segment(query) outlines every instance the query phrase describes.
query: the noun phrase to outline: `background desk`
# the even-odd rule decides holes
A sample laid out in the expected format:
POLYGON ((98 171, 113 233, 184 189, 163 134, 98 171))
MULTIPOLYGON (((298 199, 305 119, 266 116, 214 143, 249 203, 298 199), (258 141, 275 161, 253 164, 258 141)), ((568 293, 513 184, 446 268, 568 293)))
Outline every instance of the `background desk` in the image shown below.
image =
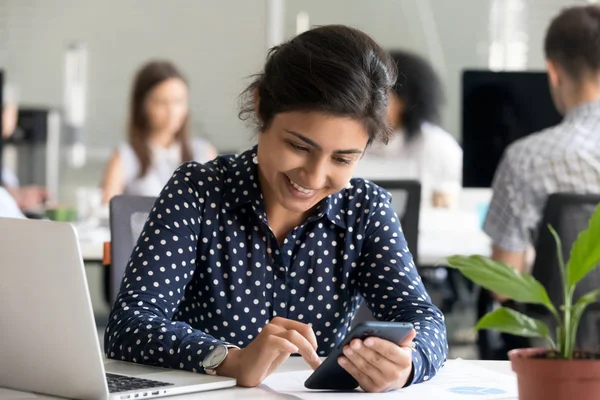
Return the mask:
MULTIPOLYGON (((168 399, 188 400, 201 398, 204 400, 224 400, 247 399, 289 399, 289 397, 273 391, 268 388, 260 386, 256 388, 246 388, 236 387, 228 389, 218 390, 187 395, 180 396, 164 397, 168 399)), ((7 392, 0 388, 0 400, 50 399, 54 399, 54 397, 35 395, 29 393, 12 391, 7 392)), ((472 361, 478 365, 491 369, 497 372, 512 374, 509 361, 472 361)), ((307 365, 301 357, 293 357, 281 366, 277 372, 297 371, 309 369, 307 365)), ((323 398, 330 397, 326 394, 323 394, 323 398)), ((351 397, 347 393, 345 398, 351 397)), ((375 395, 372 398, 377 399, 375 395)))
MULTIPOLYGON (((467 255, 474 254, 489 256, 491 252, 491 244, 489 238, 480 230, 481 217, 477 212, 471 209, 464 210, 460 208, 452 210, 424 208, 420 214, 419 235, 418 256, 420 265, 427 266, 435 265, 448 256, 455 254, 467 255)), ((101 262, 103 255, 103 242, 111 239, 107 228, 99 228, 95 230, 80 230, 80 245, 84 261, 97 263, 101 262)))

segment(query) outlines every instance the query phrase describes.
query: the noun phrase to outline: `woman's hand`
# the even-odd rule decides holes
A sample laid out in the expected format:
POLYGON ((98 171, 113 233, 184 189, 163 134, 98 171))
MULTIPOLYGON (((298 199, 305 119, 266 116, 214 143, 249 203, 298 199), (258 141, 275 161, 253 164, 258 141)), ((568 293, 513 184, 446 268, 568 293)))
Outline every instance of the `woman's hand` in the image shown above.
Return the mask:
POLYGON ((416 333, 413 329, 410 335, 399 345, 389 341, 375 337, 368 338, 363 341, 356 339, 343 348, 344 355, 338 359, 338 363, 356 379, 363 390, 367 392, 384 392, 401 388, 406 384, 412 370, 412 361, 413 341, 416 333))
POLYGON ((264 327, 258 336, 246 347, 242 349, 230 349, 227 357, 217 369, 218 375, 236 378, 238 386, 253 387, 258 385, 289 357, 292 353, 299 353, 314 370, 321 363, 316 351, 317 347, 317 340, 311 326, 297 321, 277 317, 264 327))

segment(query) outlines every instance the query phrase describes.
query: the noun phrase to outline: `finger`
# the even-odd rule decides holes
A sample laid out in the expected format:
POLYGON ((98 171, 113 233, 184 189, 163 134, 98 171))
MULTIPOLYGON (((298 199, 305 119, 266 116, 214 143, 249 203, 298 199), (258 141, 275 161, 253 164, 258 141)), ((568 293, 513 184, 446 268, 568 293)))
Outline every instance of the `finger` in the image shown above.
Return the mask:
POLYGON ((283 338, 287 340, 297 347, 299 353, 307 362, 310 366, 314 369, 320 365, 320 360, 317 354, 309 341, 302 335, 298 332, 294 330, 289 330, 275 334, 275 336, 283 338))
POLYGON ((411 331, 404 340, 400 343, 397 345, 404 346, 409 346, 416 336, 416 332, 415 329, 412 329, 411 331))
POLYGON ((288 319, 280 317, 275 317, 271 322, 271 324, 282 327, 287 330, 294 330, 298 332, 307 339, 316 352, 318 345, 315 333, 310 325, 302 323, 298 321, 288 319))
POLYGON ((272 335, 268 338, 269 344, 268 349, 276 351, 283 353, 290 354, 299 353, 299 347, 293 343, 285 338, 277 335, 272 335))
POLYGON ((375 351, 385 358, 389 360, 394 364, 404 367, 412 362, 412 358, 413 344, 412 340, 416 335, 412 333, 398 345, 386 340, 380 338, 374 337, 367 338, 364 342, 364 346, 375 351))
POLYGON ((364 390, 368 392, 372 392, 376 391, 376 386, 372 379, 353 364, 351 360, 343 356, 338 358, 338 364, 345 370, 359 383, 360 387, 364 390))
POLYGON ((376 369, 380 375, 384 376, 387 381, 393 380, 394 376, 393 375, 394 371, 402 369, 403 368, 373 349, 366 346, 359 340, 354 340, 349 344, 350 348, 353 352, 357 353, 369 363, 372 369, 376 369))
MULTIPOLYGON (((390 379, 386 378, 381 370, 371 364, 355 350, 349 346, 345 346, 343 350, 344 356, 362 373, 370 378, 377 388, 381 388, 388 385, 391 381, 390 379)), ((354 345, 361 340, 355 340, 354 345)), ((392 367, 395 369, 398 367, 392 367)))

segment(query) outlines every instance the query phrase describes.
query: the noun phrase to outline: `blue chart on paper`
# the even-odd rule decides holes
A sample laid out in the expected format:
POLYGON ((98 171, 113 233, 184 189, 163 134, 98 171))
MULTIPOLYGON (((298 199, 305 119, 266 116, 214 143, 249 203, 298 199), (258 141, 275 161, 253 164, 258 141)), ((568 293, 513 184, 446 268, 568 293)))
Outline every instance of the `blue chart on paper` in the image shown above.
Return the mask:
POLYGON ((456 394, 467 395, 497 395, 507 393, 503 390, 498 388, 489 387, 467 386, 462 387, 456 387, 449 389, 449 391, 456 394))

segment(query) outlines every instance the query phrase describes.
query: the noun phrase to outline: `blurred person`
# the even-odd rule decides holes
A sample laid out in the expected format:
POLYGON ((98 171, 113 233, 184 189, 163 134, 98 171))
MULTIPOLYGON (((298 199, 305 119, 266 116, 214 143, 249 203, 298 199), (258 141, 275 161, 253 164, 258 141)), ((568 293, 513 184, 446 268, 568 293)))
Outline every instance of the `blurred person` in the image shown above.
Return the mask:
POLYGON ((9 192, 5 188, 0 186, 0 217, 5 218, 26 218, 23 214, 15 200, 9 192))
MULTIPOLYGON (((388 116, 395 133, 387 145, 376 144, 367 152, 363 166, 378 167, 379 171, 373 178, 389 178, 389 169, 394 168, 394 179, 411 179, 420 180, 422 187, 422 203, 439 207, 450 207, 461 186, 462 176, 462 150, 454 137, 439 126, 440 110, 444 100, 443 89, 439 78, 432 67, 425 59, 404 50, 394 50, 389 52, 398 69, 398 79, 391 92, 388 116)), ((357 172, 359 177, 364 170, 359 166, 357 172)))
POLYGON ((530 251, 535 243, 545 204, 550 194, 563 192, 580 193, 600 193, 600 7, 595 5, 566 8, 551 22, 546 34, 544 46, 550 89, 556 108, 565 117, 560 124, 522 138, 508 146, 497 169, 493 183, 493 195, 483 229, 493 241, 493 259, 509 264, 521 272, 530 269, 532 259, 530 251))
MULTIPOLYGON (((14 199, 19 208, 24 211, 40 211, 46 201, 50 197, 46 188, 36 185, 31 185, 21 186, 18 178, 14 172, 5 167, 1 168, 2 173, 0 183, 4 188, 14 199)), ((9 94, 10 90, 5 89, 5 100, 2 106, 2 133, 1 131, 2 140, 6 140, 10 138, 16 130, 18 119, 18 106, 13 94, 9 94)))
POLYGON ((113 196, 121 194, 157 196, 174 171, 182 162, 191 160, 203 163, 216 157, 217 153, 215 148, 205 140, 199 138, 191 139, 189 116, 188 93, 188 84, 176 66, 167 61, 150 61, 139 70, 134 80, 131 96, 128 133, 128 141, 120 145, 114 152, 108 164, 103 181, 103 203, 108 203, 113 196))

